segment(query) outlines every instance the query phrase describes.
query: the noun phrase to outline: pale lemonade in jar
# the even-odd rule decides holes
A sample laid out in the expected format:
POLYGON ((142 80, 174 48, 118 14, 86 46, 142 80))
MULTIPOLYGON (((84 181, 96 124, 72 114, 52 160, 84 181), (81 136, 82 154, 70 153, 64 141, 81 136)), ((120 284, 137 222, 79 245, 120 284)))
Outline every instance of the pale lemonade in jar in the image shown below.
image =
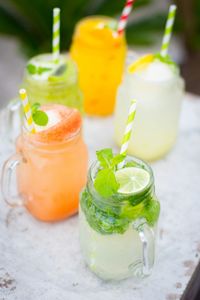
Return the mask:
POLYGON ((22 86, 26 89, 29 96, 29 100, 32 105, 35 101, 41 104, 51 103, 55 103, 60 104, 79 109, 81 111, 83 111, 83 98, 82 93, 79 87, 78 76, 78 71, 75 63, 66 55, 59 55, 58 61, 54 62, 52 54, 43 54, 34 57, 29 60, 26 66, 23 83, 22 86))
POLYGON ((91 115, 107 115, 113 112, 115 101, 117 88, 121 81, 124 67, 126 52, 126 41, 123 33, 119 35, 115 29, 113 29, 113 24, 116 25, 114 20, 107 17, 94 16, 81 20, 76 27, 70 52, 72 57, 77 63, 80 74, 80 86, 84 95, 84 108, 86 112, 91 115))
MULTIPOLYGON (((177 136, 180 112, 184 91, 184 80, 180 77, 178 67, 171 61, 163 62, 155 56, 150 63, 142 64, 139 66, 138 62, 135 63, 135 69, 133 73, 126 72, 122 83, 118 90, 115 111, 114 127, 115 127, 114 139, 119 146, 121 143, 125 126, 127 112, 132 98, 138 98, 137 112, 134 124, 134 133, 131 138, 129 144, 128 153, 149 161, 158 159, 167 153, 171 149, 175 142, 177 136)), ((147 61, 149 56, 146 55, 147 61)))
POLYGON ((41 126, 35 125, 36 133, 31 133, 26 130, 24 130, 17 140, 16 147, 17 154, 9 159, 4 165, 3 184, 2 188, 5 201, 12 205, 10 198, 9 186, 6 179, 10 172, 17 166, 17 183, 18 189, 22 202, 32 215, 41 220, 46 221, 56 221, 67 217, 77 212, 79 199, 79 194, 86 181, 88 157, 87 150, 81 134, 81 115, 76 109, 72 109, 65 106, 54 104, 49 104, 41 107, 41 111, 45 113, 48 118, 48 122, 46 126, 41 126))
POLYGON ((159 215, 160 207, 159 203, 155 195, 154 186, 154 180, 151 168, 147 164, 142 161, 132 157, 126 158, 123 168, 118 170, 117 165, 120 156, 113 156, 111 149, 106 149, 97 152, 98 161, 92 165, 89 171, 87 185, 81 196, 79 216, 80 218, 80 239, 83 256, 87 264, 92 271, 102 279, 111 279, 118 280, 126 278, 130 276, 141 277, 150 275, 154 263, 155 251, 155 241, 156 227, 159 215))

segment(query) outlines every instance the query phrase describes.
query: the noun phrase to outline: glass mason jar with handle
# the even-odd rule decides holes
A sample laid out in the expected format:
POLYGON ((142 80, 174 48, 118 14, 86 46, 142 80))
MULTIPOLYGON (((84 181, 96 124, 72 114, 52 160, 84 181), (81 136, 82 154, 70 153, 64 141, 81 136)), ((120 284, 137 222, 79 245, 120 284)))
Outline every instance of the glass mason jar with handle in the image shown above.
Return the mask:
POLYGON ((67 55, 60 55, 58 63, 53 62, 52 54, 41 54, 30 59, 27 64, 25 70, 24 77, 22 85, 26 90, 31 104, 37 102, 41 104, 54 103, 65 105, 69 107, 77 108, 81 113, 83 110, 83 97, 79 87, 78 76, 78 71, 76 65, 67 55))
MULTIPOLYGON (((36 102, 40 104, 51 104, 55 103, 65 105, 69 107, 76 108, 83 114, 83 96, 79 86, 78 71, 76 65, 67 55, 60 55, 58 63, 53 62, 52 54, 41 54, 30 59, 27 63, 24 73, 22 87, 26 89, 29 99, 31 105, 36 102)), ((14 101, 10 102, 6 109, 6 122, 4 119, 4 133, 5 139, 14 143, 15 138, 20 134, 21 124, 21 102, 17 97, 14 101)))
POLYGON ((131 99, 137 99, 137 111, 134 123, 133 133, 129 143, 128 154, 136 156, 148 161, 152 161, 160 158, 166 154, 173 146, 176 140, 178 131, 179 119, 184 92, 184 82, 176 69, 176 71, 169 65, 155 60, 145 67, 140 68, 131 75, 127 70, 124 76, 123 81, 118 89, 116 103, 114 125, 115 129, 114 134, 114 140, 120 147, 122 140, 126 122, 126 118, 131 99))
POLYGON ((55 116, 52 111, 60 113, 63 118, 59 123, 45 130, 31 134, 24 130, 17 140, 16 145, 16 154, 7 160, 4 165, 3 170, 1 184, 3 199, 11 206, 24 205, 33 216, 43 221, 56 221, 67 217, 77 212, 79 199, 79 193, 86 183, 88 158, 87 149, 82 137, 81 130, 81 118, 79 112, 60 105, 48 105, 45 108, 50 110, 53 122, 55 120, 55 116), (16 168, 17 176, 17 189, 19 194, 20 200, 16 203, 12 195, 13 192, 11 182, 12 174, 16 168))
POLYGON ((121 81, 124 68, 126 52, 126 43, 124 34, 118 35, 116 30, 113 27, 116 21, 108 17, 100 16, 91 16, 80 21, 76 26, 70 51, 71 56, 77 64, 80 76, 80 86, 84 96, 84 109, 87 114, 92 115, 98 115, 102 116, 111 114, 113 112, 117 88, 121 81))
POLYGON ((154 180, 151 168, 145 162, 132 157, 126 158, 126 164, 132 166, 146 170, 150 177, 149 183, 143 190, 138 193, 126 194, 116 194, 108 199, 100 196, 95 189, 94 184, 94 179, 99 169, 99 164, 95 163, 90 167, 87 185, 81 196, 79 213, 80 223, 80 239, 83 256, 87 264, 92 271, 101 278, 107 280, 111 279, 116 280, 120 280, 131 276, 142 277, 150 275, 154 264, 155 252, 155 245, 157 221, 159 216, 160 206, 155 194, 154 187, 154 180))

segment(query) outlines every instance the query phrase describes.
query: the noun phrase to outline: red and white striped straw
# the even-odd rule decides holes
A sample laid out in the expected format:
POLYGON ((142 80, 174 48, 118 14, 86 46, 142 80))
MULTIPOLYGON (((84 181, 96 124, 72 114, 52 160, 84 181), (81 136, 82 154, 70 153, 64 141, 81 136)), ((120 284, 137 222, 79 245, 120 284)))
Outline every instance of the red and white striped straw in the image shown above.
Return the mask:
POLYGON ((118 29, 117 30, 118 34, 122 34, 123 33, 127 23, 129 15, 130 15, 132 8, 133 2, 136 0, 127 0, 122 12, 118 25, 118 29))

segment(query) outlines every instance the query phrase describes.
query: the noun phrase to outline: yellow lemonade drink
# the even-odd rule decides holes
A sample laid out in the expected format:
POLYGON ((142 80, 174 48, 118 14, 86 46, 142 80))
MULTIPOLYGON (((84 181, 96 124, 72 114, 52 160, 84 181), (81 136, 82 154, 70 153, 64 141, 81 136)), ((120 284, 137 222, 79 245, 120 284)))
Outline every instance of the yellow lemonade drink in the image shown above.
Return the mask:
POLYGON ((107 17, 93 16, 85 19, 79 22, 76 27, 70 52, 72 57, 78 65, 80 78, 80 86, 84 95, 84 108, 86 113, 92 115, 108 115, 112 113, 114 108, 116 93, 117 88, 121 81, 124 68, 126 52, 126 43, 124 34, 119 35, 115 29, 113 29, 114 20, 107 17))
POLYGON ((129 143, 128 152, 129 154, 134 155, 148 161, 156 160, 167 154, 167 152, 174 146, 178 132, 179 119, 184 91, 184 81, 180 76, 177 68, 155 59, 153 61, 139 68, 131 74, 126 72, 123 81, 118 90, 115 111, 115 116, 114 125, 115 129, 114 136, 115 141, 120 147, 126 122, 126 118, 131 99, 137 99, 137 111, 134 123, 133 132, 129 143))
POLYGON ((22 158, 17 169, 18 189, 21 196, 26 207, 32 215, 41 220, 46 221, 56 221, 67 217, 77 212, 79 199, 79 194, 86 182, 86 178, 88 158, 87 149, 81 134, 81 117, 79 112, 75 109, 71 109, 65 106, 52 104, 40 107, 48 115, 48 124, 45 126, 39 126, 35 125, 36 133, 31 133, 25 132, 17 139, 17 152, 22 158))

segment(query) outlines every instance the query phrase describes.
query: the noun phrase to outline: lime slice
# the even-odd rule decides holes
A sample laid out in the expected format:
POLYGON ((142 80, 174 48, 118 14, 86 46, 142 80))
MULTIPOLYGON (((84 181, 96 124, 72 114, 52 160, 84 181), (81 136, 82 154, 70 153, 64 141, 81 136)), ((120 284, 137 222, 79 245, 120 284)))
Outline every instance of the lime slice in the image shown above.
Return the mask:
POLYGON ((150 180, 150 177, 149 173, 145 170, 140 168, 134 167, 127 167, 129 168, 124 168, 119 170, 115 172, 116 179, 120 186, 118 190, 119 193, 128 194, 133 193, 137 193, 144 189, 148 184, 150 180))

